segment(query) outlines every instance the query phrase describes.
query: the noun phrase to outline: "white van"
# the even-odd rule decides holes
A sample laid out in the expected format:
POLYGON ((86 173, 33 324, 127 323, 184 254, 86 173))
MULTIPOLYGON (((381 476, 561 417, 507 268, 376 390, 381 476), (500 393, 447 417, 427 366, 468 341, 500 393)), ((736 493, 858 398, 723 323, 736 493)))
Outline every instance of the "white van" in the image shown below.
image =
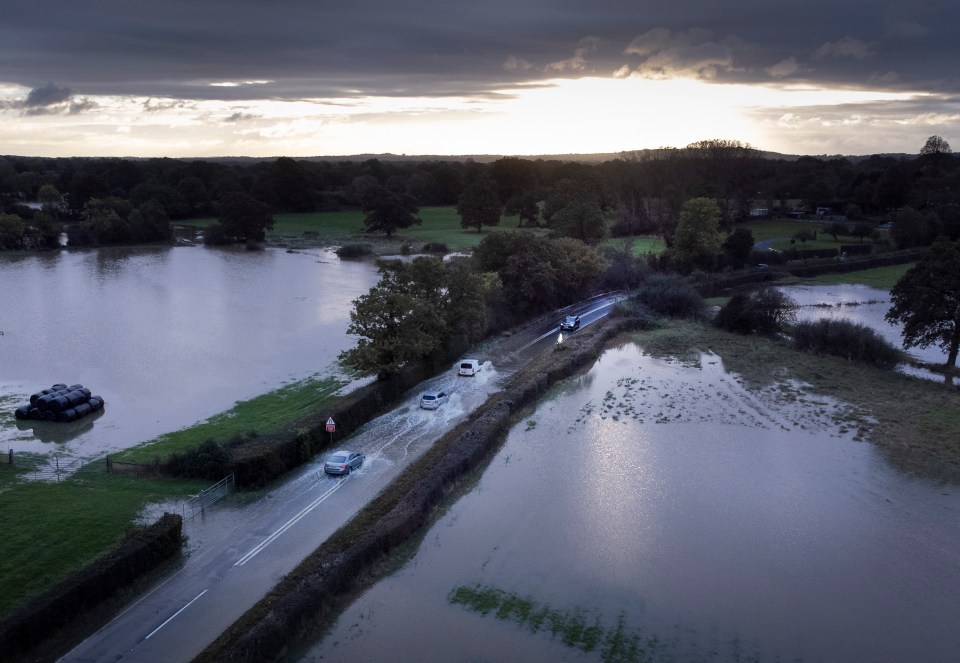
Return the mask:
POLYGON ((458 372, 460 376, 473 376, 480 371, 481 363, 478 359, 463 359, 460 364, 458 372))

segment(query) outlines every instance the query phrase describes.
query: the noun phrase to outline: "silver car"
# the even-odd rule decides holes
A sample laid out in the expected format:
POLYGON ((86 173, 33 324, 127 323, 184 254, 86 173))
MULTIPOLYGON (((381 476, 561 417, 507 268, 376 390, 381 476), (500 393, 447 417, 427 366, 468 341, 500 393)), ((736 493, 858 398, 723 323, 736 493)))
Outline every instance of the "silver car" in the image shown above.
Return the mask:
POLYGON ((357 451, 338 450, 329 456, 324 463, 324 472, 328 474, 348 474, 353 470, 359 468, 363 463, 365 456, 357 451))
POLYGON ((436 409, 448 401, 448 395, 446 392, 437 390, 430 390, 423 393, 420 403, 420 407, 424 409, 436 409))

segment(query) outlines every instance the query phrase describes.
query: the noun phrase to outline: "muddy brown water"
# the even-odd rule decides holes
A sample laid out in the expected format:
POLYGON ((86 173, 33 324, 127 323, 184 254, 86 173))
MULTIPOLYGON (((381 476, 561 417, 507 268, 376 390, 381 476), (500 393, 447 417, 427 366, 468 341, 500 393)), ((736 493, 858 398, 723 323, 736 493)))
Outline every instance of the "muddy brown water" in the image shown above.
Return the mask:
POLYGON ((379 279, 371 261, 340 261, 333 253, 317 250, 289 253, 278 248, 258 252, 193 246, 137 249, 116 248, 31 255, 0 255, 0 413, 0 450, 47 452, 57 450, 82 457, 124 448, 203 420, 244 400, 302 378, 335 371, 337 354, 355 343, 346 333, 353 300, 367 292, 379 279), (59 382, 84 384, 105 399, 106 411, 99 417, 64 426, 45 422, 15 422, 12 411, 35 392, 59 382))
POLYGON ((844 424, 849 408, 792 383, 752 389, 724 370, 719 357, 707 354, 691 365, 649 358, 634 344, 608 350, 588 373, 566 383, 512 429, 504 445, 475 486, 428 531, 411 561, 362 595, 303 659, 307 661, 615 661, 956 661, 960 639, 960 493, 955 489, 903 474, 889 466, 868 442, 855 442, 844 424), (458 587, 501 598, 488 611, 450 601, 458 587), (597 636, 592 650, 563 627, 577 618, 597 636), (530 614, 506 609, 513 599, 529 602, 530 614), (557 632, 532 617, 547 615, 557 632))

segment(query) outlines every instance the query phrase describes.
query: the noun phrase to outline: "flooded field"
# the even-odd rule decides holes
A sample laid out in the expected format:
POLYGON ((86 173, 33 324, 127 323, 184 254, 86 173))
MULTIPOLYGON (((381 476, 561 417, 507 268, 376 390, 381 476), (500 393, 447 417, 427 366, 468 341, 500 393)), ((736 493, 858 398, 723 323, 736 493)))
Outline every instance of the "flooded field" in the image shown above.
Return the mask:
POLYGON ((86 456, 124 448, 183 427, 230 408, 234 403, 280 387, 285 383, 336 370, 336 356, 355 342, 345 335, 353 300, 366 292, 379 280, 373 263, 340 261, 334 254, 318 250, 290 253, 275 248, 259 252, 198 247, 139 249, 123 248, 0 256, 0 449, 46 453, 55 450, 86 456), (35 392, 59 382, 83 384, 105 399, 106 412, 73 424, 14 421, 13 410, 35 392))
POLYGON ((869 443, 857 441, 867 414, 788 382, 755 389, 725 371, 720 358, 709 353, 685 364, 652 358, 632 343, 608 350, 591 370, 555 391, 511 431, 503 447, 471 491, 452 505, 427 533, 409 563, 359 597, 303 661, 405 660, 540 661, 954 661, 960 648, 960 494, 953 488, 898 473, 869 443))
MULTIPOLYGON (((883 318, 891 306, 890 292, 862 285, 842 284, 831 286, 787 286, 778 288, 799 304, 798 320, 815 320, 821 318, 844 319, 870 327, 897 348, 902 348, 902 327, 897 324, 890 324, 883 318)), ((926 348, 911 348, 905 351, 916 360, 929 363, 946 363, 946 354, 938 348, 933 346, 926 348)), ((943 377, 925 373, 920 376, 939 380, 943 377)), ((908 369, 912 373, 917 374, 916 370, 908 369)))

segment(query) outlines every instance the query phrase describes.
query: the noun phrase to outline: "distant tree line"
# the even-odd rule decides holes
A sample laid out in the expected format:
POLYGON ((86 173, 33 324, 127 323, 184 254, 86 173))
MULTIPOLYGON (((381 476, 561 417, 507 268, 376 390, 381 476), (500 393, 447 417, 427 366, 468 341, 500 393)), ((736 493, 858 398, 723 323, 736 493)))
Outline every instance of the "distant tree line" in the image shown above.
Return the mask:
POLYGON ((713 200, 718 231, 732 233, 737 222, 762 213, 785 216, 825 213, 845 226, 833 230, 849 234, 858 223, 865 238, 879 222, 891 222, 893 242, 902 247, 931 244, 938 235, 960 238, 960 160, 940 136, 931 136, 917 155, 901 156, 772 158, 736 140, 707 140, 686 146, 630 153, 599 163, 506 157, 487 163, 464 161, 338 161, 307 159, 238 160, 0 157, 0 234, 4 248, 36 248, 48 240, 50 224, 76 225, 70 242, 99 243, 154 241, 169 235, 161 220, 213 217, 221 220, 220 239, 256 241, 276 213, 361 209, 367 231, 390 234, 419 222, 418 209, 427 206, 456 206, 465 228, 478 230, 499 224, 503 215, 515 217, 519 226, 550 227, 556 234, 594 243, 608 236, 660 235, 672 249, 685 205, 693 199, 713 200), (248 220, 225 220, 223 210, 241 194, 262 205, 252 231, 248 220), (25 224, 22 232, 11 215, 25 224))

